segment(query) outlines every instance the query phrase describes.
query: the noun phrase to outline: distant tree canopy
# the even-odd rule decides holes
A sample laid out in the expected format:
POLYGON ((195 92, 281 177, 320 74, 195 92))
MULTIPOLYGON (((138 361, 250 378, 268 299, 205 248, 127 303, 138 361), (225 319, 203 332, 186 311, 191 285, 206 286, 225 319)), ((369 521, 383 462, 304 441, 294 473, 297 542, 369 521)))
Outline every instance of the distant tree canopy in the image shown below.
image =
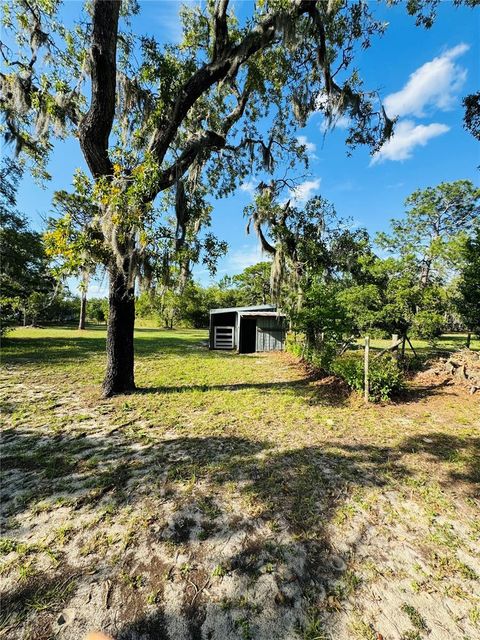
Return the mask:
POLYGON ((10 324, 19 320, 21 315, 26 323, 28 318, 34 321, 37 314, 36 309, 47 304, 54 295, 55 281, 49 269, 49 261, 46 254, 41 234, 30 229, 26 217, 16 209, 16 193, 18 182, 21 176, 21 167, 12 161, 4 160, 0 170, 0 253, 1 257, 0 276, 0 298, 2 309, 2 325, 5 329, 10 324))
POLYGON ((459 266, 462 259, 462 248, 476 220, 480 219, 480 188, 475 187, 471 181, 461 180, 453 182, 442 183, 436 187, 416 191, 406 199, 406 215, 404 219, 391 221, 392 234, 379 233, 376 240, 379 246, 407 260, 414 260, 418 266, 420 282, 427 286, 433 278, 444 278, 447 272, 459 266))
POLYGON ((322 198, 312 198, 302 207, 283 200, 280 192, 275 193, 270 186, 260 186, 252 204, 247 206, 245 212, 258 237, 264 251, 272 256, 273 262, 262 262, 248 267, 239 274, 223 278, 219 285, 204 287, 191 282, 181 289, 174 285, 143 293, 137 303, 138 315, 145 317, 155 317, 162 326, 172 327, 179 323, 201 328, 208 325, 208 313, 211 308, 258 304, 275 300, 288 315, 291 327, 305 334, 313 348, 332 355, 348 336, 370 333, 382 335, 398 334, 403 337, 409 334, 433 341, 453 323, 474 332, 478 326, 478 229, 480 193, 469 181, 457 181, 418 191, 406 198, 406 218, 391 221, 391 231, 377 235, 378 246, 393 254, 383 259, 376 254, 376 247, 364 229, 351 229, 349 222, 338 217, 332 205, 322 198))
POLYGON ((311 199, 301 208, 281 199, 272 185, 259 187, 253 203, 246 208, 246 213, 254 227, 264 249, 273 255, 272 276, 278 301, 288 313, 293 326, 304 332, 312 348, 334 353, 333 342, 338 345, 350 334, 368 333, 397 334, 404 336, 410 333, 434 341, 457 314, 451 284, 456 276, 460 276, 459 290, 464 292, 463 326, 472 325, 477 308, 478 292, 475 283, 476 274, 473 253, 476 247, 472 234, 480 218, 480 190, 469 181, 461 180, 417 191, 407 198, 405 218, 391 221, 392 232, 377 235, 377 245, 393 255, 387 258, 378 257, 366 231, 361 229, 350 230, 348 222, 337 217, 331 204, 320 198, 311 199))
POLYGON ((466 96, 463 101, 465 109, 464 124, 465 128, 475 137, 480 140, 480 92, 466 96))
POLYGON ((463 250, 463 255, 464 261, 460 273, 458 285, 458 296, 456 302, 457 308, 468 332, 473 332, 480 336, 480 221, 478 221, 475 235, 467 240, 463 250))
POLYGON ((108 300, 105 298, 91 298, 88 305, 87 312, 87 319, 95 323, 101 324, 107 322, 108 316, 108 300))
POLYGON ((239 304, 247 305, 259 305, 271 303, 272 298, 271 287, 271 262, 260 262, 254 265, 246 267, 243 272, 232 277, 231 282, 238 292, 239 296, 239 304))

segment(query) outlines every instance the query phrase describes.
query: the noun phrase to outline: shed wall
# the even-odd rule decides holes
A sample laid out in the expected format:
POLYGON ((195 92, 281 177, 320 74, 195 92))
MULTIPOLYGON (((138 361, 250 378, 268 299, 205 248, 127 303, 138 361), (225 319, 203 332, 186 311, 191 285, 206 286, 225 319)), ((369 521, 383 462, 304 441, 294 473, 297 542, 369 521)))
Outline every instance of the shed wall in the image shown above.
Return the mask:
POLYGON ((256 352, 267 351, 283 350, 285 337, 285 333, 283 320, 278 318, 260 317, 257 320, 256 352))

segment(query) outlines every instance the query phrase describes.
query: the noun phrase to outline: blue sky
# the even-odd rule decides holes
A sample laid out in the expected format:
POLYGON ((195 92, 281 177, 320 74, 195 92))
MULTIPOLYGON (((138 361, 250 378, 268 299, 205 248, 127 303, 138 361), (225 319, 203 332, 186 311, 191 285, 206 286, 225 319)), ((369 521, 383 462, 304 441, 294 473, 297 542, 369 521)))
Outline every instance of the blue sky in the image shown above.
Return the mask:
MULTIPOLYGON (((402 216, 404 198, 416 189, 464 178, 478 183, 479 143, 463 129, 461 99, 466 94, 478 91, 480 76, 480 12, 463 8, 455 9, 450 2, 442 2, 439 8, 437 20, 430 30, 417 27, 401 6, 389 9, 380 5, 380 17, 390 23, 387 32, 356 60, 366 87, 379 90, 388 114, 399 117, 394 137, 373 160, 366 149, 358 149, 348 158, 344 142, 346 130, 341 125, 324 136, 321 115, 312 115, 305 128, 297 132, 310 151, 310 169, 297 194, 299 204, 305 197, 320 194, 333 202, 339 215, 352 218, 354 224, 366 227, 371 234, 388 228, 389 218, 402 216)), ((213 232, 229 243, 229 253, 219 263, 218 277, 237 272, 261 259, 256 237, 246 235, 243 208, 251 199, 252 176, 229 198, 214 201, 213 232)), ((27 176, 19 191, 19 209, 27 214, 36 228, 41 228, 43 219, 48 213, 53 190, 69 187, 75 167, 85 167, 76 139, 56 145, 49 168, 53 178, 42 190, 27 176)), ((180 33, 178 11, 180 3, 175 0, 149 0, 141 2, 142 12, 134 20, 135 30, 155 35, 161 41, 178 40, 180 33)), ((79 6, 76 1, 66 3, 66 20, 75 14, 79 6)), ((194 273, 203 284, 209 283, 209 275, 199 265, 194 273)), ((235 2, 241 14, 251 9, 251 1, 235 2)), ((104 282, 92 286, 92 295, 104 292, 104 282)))

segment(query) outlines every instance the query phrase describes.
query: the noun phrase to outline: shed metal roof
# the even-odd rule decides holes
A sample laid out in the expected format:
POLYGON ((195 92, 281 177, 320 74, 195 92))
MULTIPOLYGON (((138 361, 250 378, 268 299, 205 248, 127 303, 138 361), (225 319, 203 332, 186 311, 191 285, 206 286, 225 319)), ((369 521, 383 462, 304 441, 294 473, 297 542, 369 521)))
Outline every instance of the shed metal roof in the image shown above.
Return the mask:
POLYGON ((237 312, 241 313, 246 312, 265 311, 276 312, 276 305, 257 305, 255 306, 235 307, 229 308, 225 308, 211 309, 210 314, 224 313, 237 312))
POLYGON ((258 311, 252 312, 248 311, 250 312, 239 312, 242 317, 248 316, 248 317, 252 316, 257 317, 261 316, 262 317, 274 317, 278 318, 282 317, 286 317, 285 314, 280 313, 275 311, 258 311))

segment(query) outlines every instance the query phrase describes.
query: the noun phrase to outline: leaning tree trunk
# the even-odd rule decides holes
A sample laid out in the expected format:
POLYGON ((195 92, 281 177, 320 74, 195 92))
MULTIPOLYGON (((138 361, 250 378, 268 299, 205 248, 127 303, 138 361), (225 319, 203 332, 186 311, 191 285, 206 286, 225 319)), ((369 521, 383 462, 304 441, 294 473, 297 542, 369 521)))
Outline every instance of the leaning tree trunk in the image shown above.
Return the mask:
POLYGON ((85 330, 86 320, 87 295, 86 291, 82 290, 81 295, 80 313, 79 320, 79 330, 85 330))
POLYGON ((109 312, 107 334, 107 366, 105 378, 103 384, 103 392, 105 397, 134 390, 135 386, 134 379, 134 321, 135 317, 134 286, 129 287, 124 274, 115 267, 111 267, 109 273, 109 312))

